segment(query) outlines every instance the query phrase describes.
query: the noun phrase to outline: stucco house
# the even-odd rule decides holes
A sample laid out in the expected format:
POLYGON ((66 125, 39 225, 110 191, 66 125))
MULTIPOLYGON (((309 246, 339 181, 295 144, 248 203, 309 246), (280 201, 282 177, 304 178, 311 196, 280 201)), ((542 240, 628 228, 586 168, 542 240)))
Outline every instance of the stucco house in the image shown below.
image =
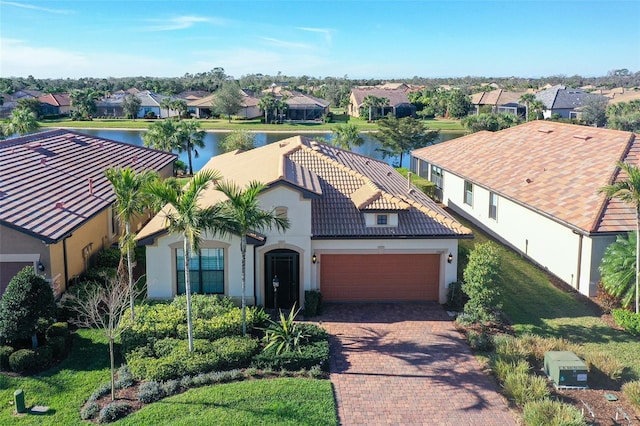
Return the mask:
POLYGON ((41 103, 41 115, 69 115, 71 111, 71 104, 70 95, 67 93, 50 93, 38 97, 38 99, 41 103))
POLYGON ((617 236, 635 230, 635 215, 633 209, 616 199, 609 200, 598 190, 620 176, 617 161, 639 163, 640 141, 634 133, 544 121, 533 121, 494 133, 483 131, 413 151, 412 169, 435 183, 440 198, 445 205, 467 218, 585 295, 595 297, 600 276, 598 269, 605 249, 617 236))
POLYGON ((376 87, 356 87, 351 90, 347 112, 349 116, 359 117, 363 114, 368 115, 368 108, 364 108, 363 105, 365 98, 370 95, 380 98, 385 98, 389 100, 388 105, 376 109, 374 115, 383 117, 391 113, 397 118, 400 118, 414 115, 417 109, 408 99, 406 92, 403 88, 396 88, 396 89, 376 87))
MULTIPOLYGON (((90 266, 97 252, 117 241, 119 229, 111 207, 115 199, 110 185, 102 171, 115 166, 131 167, 136 170, 156 170, 163 178, 172 175, 176 155, 67 130, 49 130, 27 136, 0 141, 0 295, 16 272, 27 266, 32 266, 51 283, 57 293, 64 291, 68 283, 90 266)), ((132 229, 138 230, 149 217, 140 217, 132 222, 132 229)))
POLYGON ((283 115, 282 119, 286 121, 296 121, 300 122, 309 121, 318 121, 323 119, 329 112, 330 102, 324 99, 318 98, 311 95, 290 89, 285 85, 278 85, 274 84, 269 88, 262 91, 263 95, 270 93, 277 99, 281 100, 287 104, 287 108, 283 115))
POLYGON ((562 85, 556 85, 536 93, 535 98, 543 103, 545 107, 543 114, 544 119, 550 118, 554 115, 558 115, 562 118, 579 118, 581 108, 590 102, 599 100, 608 101, 607 97, 593 93, 588 93, 579 88, 573 88, 562 85))
POLYGON ((521 96, 528 92, 524 91, 509 91, 502 89, 497 89, 487 92, 485 91, 476 93, 471 96, 471 102, 474 108, 474 114, 480 114, 481 112, 504 113, 509 113, 518 116, 524 116, 526 112, 526 106, 520 103, 521 96))
POLYGON ((139 110, 136 118, 142 118, 151 113, 157 118, 164 118, 175 117, 179 115, 179 111, 171 108, 160 107, 163 100, 169 98, 172 102, 181 98, 159 94, 148 90, 140 91, 133 91, 118 93, 102 99, 96 102, 97 111, 95 116, 102 117, 124 117, 124 112, 122 106, 125 97, 130 95, 139 98, 141 102, 139 110))
MULTIPOLYGON (((325 301, 405 301, 428 300, 445 302, 447 285, 456 279, 458 239, 472 237, 471 233, 386 163, 302 137, 297 136, 244 152, 231 152, 213 157, 202 169, 217 169, 225 179, 244 187, 252 180, 260 181, 268 187, 258 195, 261 207, 287 217, 291 226, 286 232, 268 231, 263 234, 251 233, 247 250, 246 283, 248 302, 275 307, 273 281, 278 278, 278 307, 303 306, 305 290, 320 290, 325 301)), ((167 233, 164 214, 160 212, 137 234, 138 242, 146 245, 148 297, 154 299, 170 298, 184 292, 181 235, 167 233)), ((241 295, 241 257, 239 236, 220 237, 208 231, 203 236, 200 253, 194 257, 193 286, 195 292, 226 295, 238 301, 241 295)), ((204 205, 212 205, 223 200, 222 194, 210 187, 201 198, 204 205)))
MULTIPOLYGON (((249 119, 260 117, 262 114, 258 107, 259 99, 253 95, 248 90, 240 89, 240 93, 242 97, 241 108, 237 111, 235 115, 249 119)), ((213 105, 215 100, 216 94, 211 94, 202 98, 189 101, 187 105, 190 113, 199 118, 210 118, 213 114, 213 105)))

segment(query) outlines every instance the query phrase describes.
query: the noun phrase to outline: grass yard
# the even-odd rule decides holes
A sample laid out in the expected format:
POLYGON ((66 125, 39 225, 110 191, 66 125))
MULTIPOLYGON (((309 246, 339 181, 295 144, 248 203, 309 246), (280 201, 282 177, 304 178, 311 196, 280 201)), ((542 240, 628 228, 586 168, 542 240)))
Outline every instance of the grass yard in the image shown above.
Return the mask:
MULTIPOLYGON (((624 378, 628 380, 640 378, 640 357, 637 356, 640 345, 637 338, 608 326, 602 319, 594 303, 579 295, 562 290, 553 285, 552 277, 526 260, 520 255, 498 243, 502 262, 501 268, 502 276, 502 299, 503 309, 512 321, 514 329, 519 333, 528 332, 549 337, 560 337, 585 346, 586 351, 599 351, 609 354, 620 361, 629 368, 624 378)), ((491 237, 457 216, 460 221, 473 230, 475 236, 474 240, 461 240, 461 246, 472 249, 474 244, 487 241, 491 237)))
POLYGON ((330 380, 279 378, 236 382, 194 389, 152 404, 116 423, 120 425, 139 425, 143 424, 164 425, 256 425, 260 424, 281 425, 337 425, 336 412, 330 380))

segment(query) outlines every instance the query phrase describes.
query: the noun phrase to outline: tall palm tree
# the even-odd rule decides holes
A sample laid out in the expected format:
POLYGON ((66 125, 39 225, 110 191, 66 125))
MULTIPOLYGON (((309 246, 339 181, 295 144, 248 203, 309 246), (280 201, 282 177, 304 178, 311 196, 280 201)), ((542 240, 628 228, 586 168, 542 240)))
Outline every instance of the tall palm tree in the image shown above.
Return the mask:
POLYGON ((176 145, 175 136, 178 131, 177 126, 177 122, 173 120, 161 120, 157 121, 154 121, 143 135, 144 146, 168 152, 172 152, 176 145))
POLYGON ((136 216, 145 212, 145 210, 151 206, 151 199, 147 191, 150 184, 158 179, 158 174, 154 171, 146 171, 139 173, 130 168, 123 168, 118 167, 105 170, 104 175, 111 184, 115 197, 115 207, 121 226, 122 233, 119 241, 121 250, 125 248, 126 252, 131 316, 132 322, 135 318, 134 308, 135 296, 135 292, 133 288, 133 277, 132 246, 134 245, 133 236, 131 232, 131 220, 136 216))
POLYGON ((204 148, 205 146, 204 140, 206 133, 202 130, 199 122, 195 120, 178 121, 175 144, 173 148, 179 152, 187 151, 189 173, 193 175, 193 170, 192 157, 198 158, 199 156, 198 148, 204 148))
POLYGON ((336 146, 346 150, 350 150, 352 146, 360 146, 364 144, 364 140, 360 134, 358 127, 354 124, 345 124, 343 125, 338 125, 334 128, 333 133, 332 144, 336 146))
POLYGON ((277 101, 275 97, 272 93, 268 93, 262 97, 258 103, 258 107, 264 112, 265 116, 265 124, 268 124, 268 118, 269 112, 273 110, 275 106, 277 101))
POLYGON ((264 210, 260 207, 257 197, 260 192, 267 187, 256 181, 250 182, 246 188, 242 189, 233 182, 223 181, 217 184, 216 189, 222 192, 228 199, 220 204, 226 232, 230 232, 239 236, 241 240, 240 246, 242 258, 241 278, 242 292, 242 325, 243 335, 246 335, 246 285, 245 281, 246 269, 246 256, 247 232, 260 232, 274 227, 279 230, 285 231, 290 226, 287 218, 276 215, 275 209, 270 211, 264 210))
POLYGON ((543 113, 546 109, 546 108, 545 104, 541 101, 537 99, 534 100, 529 103, 529 110, 530 108, 531 112, 535 113, 536 120, 540 120, 543 113))
POLYGON ((159 104, 161 108, 163 108, 167 110, 167 118, 169 118, 170 114, 170 110, 173 106, 173 101, 169 96, 162 98, 159 104))
POLYGON ((378 97, 377 99, 378 105, 381 109, 381 117, 383 117, 385 116, 384 111, 385 107, 389 106, 390 105, 390 101, 389 98, 383 97, 378 97))
POLYGON ((369 114, 369 120, 367 121, 371 122, 373 118, 373 108, 377 106, 377 97, 373 95, 369 95, 365 96, 361 105, 364 108, 368 108, 369 114))
POLYGON ((637 241, 637 235, 635 231, 628 234, 628 238, 620 235, 617 236, 616 241, 609 245, 605 250, 599 269, 603 287, 610 295, 620 298, 621 303, 625 308, 629 306, 633 303, 634 295, 634 286, 635 282, 634 275, 636 256, 635 254, 637 241))
POLYGON ((195 175, 184 187, 180 187, 173 178, 152 183, 149 188, 149 193, 156 198, 157 203, 165 204, 160 213, 164 215, 170 233, 180 233, 183 238, 183 252, 185 288, 187 305, 187 322, 189 351, 193 352, 193 340, 191 302, 191 289, 189 263, 192 253, 198 253, 203 232, 207 230, 215 230, 221 227, 219 212, 219 205, 203 207, 198 203, 200 197, 210 184, 220 178, 219 172, 212 170, 202 170, 195 175))
POLYGON ((531 93, 524 93, 519 99, 519 101, 525 105, 525 121, 528 122, 529 120, 529 110, 530 104, 536 100, 535 95, 531 93))
MULTIPOLYGON (((616 166, 620 168, 620 173, 626 175, 625 178, 599 189, 599 192, 603 193, 608 197, 614 197, 619 199, 625 203, 631 204, 634 208, 636 217, 636 234, 640 234, 640 168, 633 164, 623 162, 619 162, 616 166)), ((636 238, 635 284, 635 312, 640 313, 639 294, 640 254, 640 238, 636 238)))
POLYGON ((2 132, 7 137, 17 133, 17 134, 21 136, 38 130, 39 124, 35 115, 31 110, 24 108, 15 108, 11 115, 8 123, 3 127, 2 132))

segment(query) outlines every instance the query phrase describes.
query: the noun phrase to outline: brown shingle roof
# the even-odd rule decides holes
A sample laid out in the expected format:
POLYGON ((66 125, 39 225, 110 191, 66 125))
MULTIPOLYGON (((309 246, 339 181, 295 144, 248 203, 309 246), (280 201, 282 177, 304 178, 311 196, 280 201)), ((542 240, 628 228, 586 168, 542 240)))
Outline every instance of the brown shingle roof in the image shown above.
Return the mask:
POLYGON ((588 233, 599 232, 621 232, 633 229, 635 222, 633 210, 615 200, 608 202, 598 189, 612 182, 618 161, 630 161, 637 164, 640 142, 633 133, 613 130, 542 121, 534 121, 494 133, 484 131, 413 151, 412 155, 433 164, 515 201, 588 233))
POLYGON ((110 185, 102 171, 115 166, 127 166, 137 170, 159 170, 170 164, 176 159, 177 155, 66 130, 51 130, 24 137, 0 141, 0 223, 37 237, 49 243, 57 242, 93 216, 113 203, 114 196, 110 185))
MULTIPOLYGON (((254 179, 269 186, 286 185, 296 188, 312 200, 312 233, 314 238, 389 238, 394 237, 415 238, 457 238, 471 235, 470 231, 457 222, 428 197, 414 187, 408 187, 407 180, 385 163, 300 136, 296 136, 245 152, 231 152, 213 157, 203 168, 218 170, 225 180, 230 180, 243 187, 254 179), (363 214, 364 210, 393 211, 399 214, 399 227, 366 227, 363 214)), ((138 235, 138 240, 155 235, 165 226, 158 214, 138 235)), ((209 188, 202 197, 202 202, 210 205, 222 200, 221 193, 209 188)))

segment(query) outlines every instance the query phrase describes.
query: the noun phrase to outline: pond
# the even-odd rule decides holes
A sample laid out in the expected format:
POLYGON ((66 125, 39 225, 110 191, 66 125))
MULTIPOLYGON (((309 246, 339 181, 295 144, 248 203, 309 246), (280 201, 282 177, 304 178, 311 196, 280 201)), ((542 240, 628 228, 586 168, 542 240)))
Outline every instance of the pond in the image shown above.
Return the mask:
MULTIPOLYGON (((90 135, 113 140, 143 146, 142 134, 144 130, 87 129, 74 129, 79 132, 90 135)), ((198 171, 213 156, 219 154, 218 143, 231 132, 213 132, 207 131, 204 139, 205 147, 198 150, 199 156, 193 159, 193 165, 194 171, 198 171)), ((262 146, 294 136, 298 135, 322 141, 332 138, 332 133, 276 132, 256 132, 255 142, 257 147, 262 146)), ((389 157, 384 159, 381 153, 375 150, 381 146, 377 141, 367 134, 363 132, 361 135, 366 142, 361 146, 352 148, 353 152, 373 158, 385 161, 392 165, 399 163, 399 157, 389 157)), ((441 132, 436 143, 456 138, 462 136, 464 132, 441 132)), ((403 166, 409 167, 409 159, 406 154, 403 159, 403 166)), ((186 163, 188 162, 186 153, 182 153, 179 158, 186 163)))

